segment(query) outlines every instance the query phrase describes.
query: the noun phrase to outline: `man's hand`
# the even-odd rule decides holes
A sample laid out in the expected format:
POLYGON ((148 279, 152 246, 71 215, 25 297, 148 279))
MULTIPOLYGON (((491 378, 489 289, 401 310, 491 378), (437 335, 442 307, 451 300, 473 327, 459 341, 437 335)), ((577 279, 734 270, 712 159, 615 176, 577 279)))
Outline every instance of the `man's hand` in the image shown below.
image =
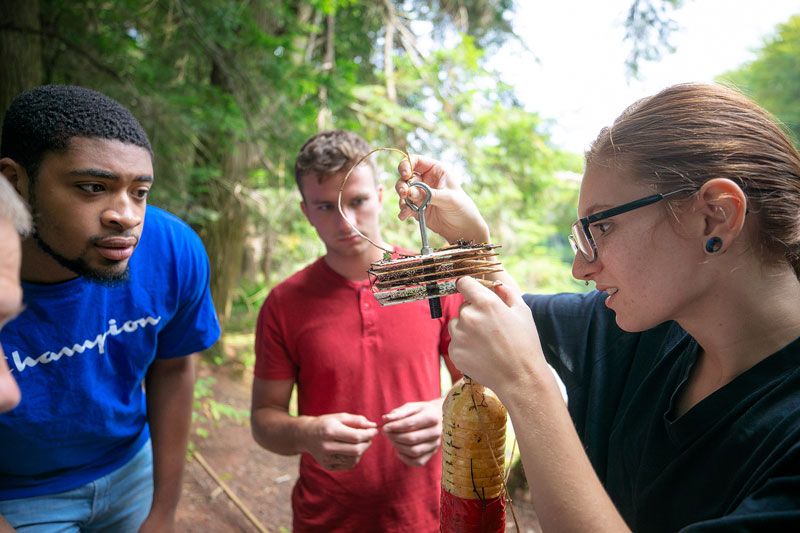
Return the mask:
POLYGON ((442 424, 442 405, 443 399, 439 398, 434 400, 407 403, 382 416, 383 428, 383 433, 397 450, 400 460, 404 463, 411 466, 423 466, 438 450, 441 442, 442 424))
POLYGON ((347 413, 335 413, 309 418, 304 433, 302 448, 307 452, 311 454, 320 466, 327 470, 339 471, 352 469, 356 466, 378 432, 376 424, 363 416, 347 413))
POLYGON ((175 531, 174 516, 167 518, 160 518, 150 514, 140 526, 139 533, 172 533, 175 531))

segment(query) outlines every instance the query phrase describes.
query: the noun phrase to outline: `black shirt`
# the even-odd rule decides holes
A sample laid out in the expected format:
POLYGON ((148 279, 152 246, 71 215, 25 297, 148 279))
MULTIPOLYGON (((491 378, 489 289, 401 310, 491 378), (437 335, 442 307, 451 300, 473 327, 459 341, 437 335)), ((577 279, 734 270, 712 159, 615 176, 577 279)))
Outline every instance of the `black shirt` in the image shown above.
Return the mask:
POLYGON ((800 531, 800 338, 743 373, 677 418, 673 415, 678 393, 698 355, 698 345, 677 323, 669 322, 640 333, 623 332, 616 324, 614 313, 604 306, 605 293, 595 291, 589 294, 524 295, 537 325, 545 355, 566 386, 570 414, 596 472, 624 519, 634 531, 800 531))

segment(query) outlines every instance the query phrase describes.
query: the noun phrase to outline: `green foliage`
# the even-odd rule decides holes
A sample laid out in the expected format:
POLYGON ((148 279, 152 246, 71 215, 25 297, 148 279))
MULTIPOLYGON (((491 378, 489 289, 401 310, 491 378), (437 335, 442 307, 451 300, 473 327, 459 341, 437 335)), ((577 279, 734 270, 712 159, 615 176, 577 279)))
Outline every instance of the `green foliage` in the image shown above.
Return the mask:
POLYGON ((800 15, 795 15, 784 24, 778 25, 774 35, 766 37, 763 46, 759 51, 755 60, 734 71, 727 72, 717 78, 718 81, 730 83, 742 90, 775 115, 791 132, 795 145, 800 147, 800 15))
POLYGON ((440 0, 436 2, 413 0, 413 11, 418 12, 421 19, 434 21, 434 36, 439 40, 446 40, 446 30, 453 27, 458 31, 466 33, 475 39, 482 48, 499 45, 510 38, 514 38, 511 25, 511 15, 513 8, 513 0, 440 0))
POLYGON ((629 9, 625 23, 626 31, 625 40, 631 40, 631 51, 625 63, 629 76, 637 77, 641 61, 656 61, 661 59, 664 51, 671 53, 675 51, 674 47, 670 42, 670 36, 678 27, 676 23, 671 17, 670 11, 681 7, 684 0, 634 0, 629 9))
MULTIPOLYGON (((511 32, 512 0, 449 0, 380 3, 351 0, 229 0, 81 1, 40 0, 46 82, 82 84, 108 93, 130 108, 148 131, 155 154, 156 185, 150 200, 187 220, 206 241, 212 265, 238 264, 238 255, 248 255, 243 279, 221 301, 215 294, 227 288, 211 285, 220 314, 233 302, 235 313, 253 314, 270 287, 325 252, 302 214, 293 176, 294 157, 302 143, 320 128, 343 127, 359 132, 375 147, 394 147, 441 158, 452 166, 485 214, 506 262, 526 290, 574 290, 569 273, 571 256, 564 237, 574 216, 577 183, 561 176, 581 171, 580 157, 551 147, 547 121, 523 108, 508 85, 483 66, 496 46, 516 36, 511 32), (390 25, 395 31, 388 56, 383 45, 390 25), (247 224, 243 231, 224 231, 235 224, 247 224)), ((397 220, 393 186, 398 157, 383 153, 378 157, 385 186, 384 238, 412 250, 420 248, 418 227, 397 220)), ((253 317, 235 320, 234 329, 252 328, 253 317)), ((226 363, 226 351, 218 350, 215 363, 226 363)), ((445 244, 432 236, 433 246, 445 244)))
POLYGON ((202 377, 196 380, 194 391, 194 401, 192 415, 192 421, 195 428, 195 434, 203 439, 209 435, 208 426, 217 427, 222 420, 231 420, 238 424, 247 424, 249 417, 249 411, 242 409, 237 409, 227 404, 214 400, 212 385, 217 381, 212 377, 202 377))

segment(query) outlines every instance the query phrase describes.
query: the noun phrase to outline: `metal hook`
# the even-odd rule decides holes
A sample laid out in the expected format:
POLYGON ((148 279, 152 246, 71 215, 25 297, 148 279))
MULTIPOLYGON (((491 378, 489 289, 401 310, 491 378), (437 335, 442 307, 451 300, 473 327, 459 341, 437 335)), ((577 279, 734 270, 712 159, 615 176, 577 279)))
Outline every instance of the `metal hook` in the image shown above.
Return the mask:
POLYGON ((410 201, 408 197, 405 198, 405 202, 414 212, 418 213, 422 244, 421 255, 429 255, 434 250, 428 245, 427 229, 425 221, 424 212, 430 202, 432 192, 429 186, 422 182, 420 181, 409 184, 409 188, 414 187, 422 189, 425 193, 425 197, 421 203, 417 205, 410 201))
POLYGON ((432 192, 429 186, 423 182, 419 181, 408 184, 409 188, 415 187, 423 189, 425 193, 425 197, 420 205, 418 206, 412 202, 411 202, 409 198, 405 198, 405 202, 413 211, 417 212, 421 209, 425 209, 429 203, 432 195, 432 192))
MULTIPOLYGON (((409 187, 417 187, 421 189, 425 192, 425 199, 418 205, 412 203, 407 196, 405 202, 414 212, 418 213, 419 222, 422 244, 421 255, 425 256, 433 253, 433 249, 429 246, 427 236, 427 229, 425 221, 424 212, 430 202, 432 195, 432 190, 423 182, 419 181, 409 184, 409 187)), ((439 297, 428 297, 431 318, 440 318, 442 314, 441 302, 439 297)), ((438 287, 436 283, 427 283, 426 288, 430 291, 437 291, 438 287)), ((422 260, 423 265, 430 264, 433 260, 431 258, 422 260)))

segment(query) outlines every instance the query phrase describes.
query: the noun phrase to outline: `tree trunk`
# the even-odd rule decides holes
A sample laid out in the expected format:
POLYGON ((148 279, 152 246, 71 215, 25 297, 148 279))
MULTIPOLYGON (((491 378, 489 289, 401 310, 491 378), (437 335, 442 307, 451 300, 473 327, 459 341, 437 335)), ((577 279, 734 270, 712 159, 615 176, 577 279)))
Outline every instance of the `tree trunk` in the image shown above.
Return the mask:
MULTIPOLYGON (((209 352, 212 358, 225 359, 224 333, 230 316, 234 293, 240 277, 248 220, 246 205, 243 200, 242 190, 246 183, 248 163, 248 147, 246 143, 237 141, 231 142, 211 135, 202 142, 204 149, 200 154, 198 164, 220 170, 219 175, 214 176, 206 185, 206 192, 198 197, 198 201, 204 207, 217 213, 217 218, 209 221, 200 232, 209 257, 211 274, 210 287, 212 297, 224 335, 209 352)), ((218 61, 214 58, 210 83, 228 94, 232 91, 230 81, 218 61)))
POLYGON ((218 181, 209 184, 208 200, 211 207, 218 212, 219 217, 204 228, 204 240, 211 264, 211 279, 210 284, 212 296, 223 331, 230 317, 234 291, 240 279, 248 218, 245 204, 241 200, 239 190, 242 176, 246 167, 246 147, 239 146, 232 153, 223 155, 223 174, 218 181))
MULTIPOLYGON (((322 71, 328 74, 332 74, 335 66, 335 46, 334 42, 335 30, 335 15, 331 12, 327 18, 327 23, 325 45, 325 53, 323 62, 321 68, 322 71)), ((327 87, 324 85, 320 85, 319 96, 320 107, 317 118, 317 130, 322 131, 330 127, 332 123, 332 114, 328 104, 327 93, 327 87)))
POLYGON ((42 59, 38 0, 2 0, 3 21, 0 30, 0 123, 12 100, 23 91, 42 84, 42 59))
POLYGON ((395 32, 395 17, 393 4, 388 0, 384 2, 385 7, 384 22, 385 30, 384 51, 383 49, 384 63, 384 71, 387 100, 392 103, 397 103, 397 95, 395 81, 393 55, 395 32))
MULTIPOLYGON (((296 32, 292 37, 291 59, 293 64, 298 65, 309 61, 304 57, 311 54, 309 50, 313 49, 316 33, 305 34, 301 32, 296 32)), ((304 2, 298 5, 297 12, 297 21, 299 25, 305 25, 312 24, 312 14, 315 18, 313 24, 319 24, 320 11, 315 10, 313 6, 308 2, 304 2)))

